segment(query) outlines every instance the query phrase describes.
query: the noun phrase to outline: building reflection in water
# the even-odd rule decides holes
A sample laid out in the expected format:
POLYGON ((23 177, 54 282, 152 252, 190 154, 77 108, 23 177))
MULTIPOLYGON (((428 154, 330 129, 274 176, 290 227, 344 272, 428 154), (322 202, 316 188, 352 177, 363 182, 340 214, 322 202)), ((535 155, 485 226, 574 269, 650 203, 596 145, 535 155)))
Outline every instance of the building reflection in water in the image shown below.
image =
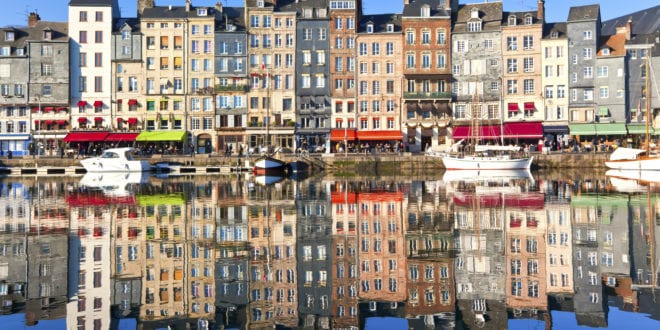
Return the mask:
POLYGON ((658 288, 658 199, 656 194, 615 192, 607 179, 574 181, 516 178, 453 181, 433 180, 361 180, 315 179, 295 182, 287 180, 264 187, 249 177, 185 178, 153 179, 147 184, 123 186, 120 194, 80 187, 77 178, 45 179, 4 179, 0 186, 0 295, 3 314, 23 314, 26 326, 49 320, 61 320, 62 327, 100 329, 134 324, 139 328, 240 328, 287 327, 349 329, 363 328, 370 318, 388 316, 407 320, 408 328, 509 328, 511 319, 533 320, 552 327, 552 311, 573 312, 575 324, 601 328, 608 325, 609 308, 646 313, 654 320, 660 319, 653 295, 658 288))

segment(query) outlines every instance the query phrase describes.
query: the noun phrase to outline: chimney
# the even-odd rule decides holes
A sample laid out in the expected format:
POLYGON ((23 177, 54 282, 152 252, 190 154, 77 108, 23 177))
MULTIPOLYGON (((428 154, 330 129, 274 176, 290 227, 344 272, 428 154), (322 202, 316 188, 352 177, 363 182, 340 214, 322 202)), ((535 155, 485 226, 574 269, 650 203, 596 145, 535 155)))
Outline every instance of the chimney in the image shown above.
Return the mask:
POLYGON ((143 13, 144 9, 149 8, 153 8, 155 5, 154 0, 138 0, 137 2, 137 6, 138 16, 140 18, 143 13))
POLYGON ((221 2, 219 1, 217 1, 215 5, 215 7, 216 11, 222 14, 223 10, 223 7, 221 2))
POLYGON ((626 40, 630 40, 631 39, 632 29, 632 20, 630 17, 629 19, 626 23, 626 40))
POLYGON ((28 26, 31 27, 35 27, 36 25, 40 20, 40 16, 35 12, 31 12, 28 17, 28 26))
POLYGON ((404 0, 404 5, 408 5, 409 4, 409 0, 404 0))
POLYGON ((191 8, 191 2, 190 0, 186 0, 185 4, 185 8, 186 12, 189 12, 191 8))
POLYGON ((545 1, 543 0, 538 0, 537 17, 537 19, 543 22, 544 22, 545 18, 545 1))

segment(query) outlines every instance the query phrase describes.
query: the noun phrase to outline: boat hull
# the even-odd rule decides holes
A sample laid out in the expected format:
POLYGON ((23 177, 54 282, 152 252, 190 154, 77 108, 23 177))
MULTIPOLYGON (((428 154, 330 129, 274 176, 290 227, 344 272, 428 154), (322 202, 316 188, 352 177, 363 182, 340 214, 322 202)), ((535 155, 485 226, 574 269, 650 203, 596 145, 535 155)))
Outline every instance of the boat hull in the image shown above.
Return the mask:
POLYGON ((660 171, 660 157, 653 157, 649 158, 643 158, 631 160, 611 160, 605 162, 606 166, 611 169, 624 170, 630 170, 653 171, 660 171))
POLYGON ((442 157, 443 164, 447 170, 509 170, 530 169, 533 157, 527 158, 518 158, 518 159, 494 157, 485 157, 473 156, 457 157, 448 155, 442 157))
POLYGON ((81 161, 82 166, 86 169, 87 172, 146 172, 151 170, 151 166, 149 162, 145 160, 121 160, 105 159, 97 157, 88 158, 81 161))
POLYGON ((255 175, 277 175, 286 173, 287 164, 280 160, 270 157, 263 157, 265 158, 258 159, 255 164, 253 171, 255 175))

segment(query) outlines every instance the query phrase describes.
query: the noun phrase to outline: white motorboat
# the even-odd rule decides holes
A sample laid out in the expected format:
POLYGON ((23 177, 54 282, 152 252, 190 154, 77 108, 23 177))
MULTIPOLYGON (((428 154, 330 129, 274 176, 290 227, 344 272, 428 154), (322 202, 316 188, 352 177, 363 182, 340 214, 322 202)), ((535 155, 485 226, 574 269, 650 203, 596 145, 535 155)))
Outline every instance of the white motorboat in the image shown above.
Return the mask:
POLYGON ((88 158, 81 160, 81 164, 85 168, 87 172, 143 172, 152 170, 149 162, 145 160, 134 160, 133 153, 134 149, 129 147, 124 148, 113 148, 105 150, 101 156, 88 158))
POLYGON ((286 173, 287 164, 283 161, 274 158, 269 156, 259 158, 256 162, 253 170, 255 175, 282 175, 286 173))
POLYGON ((126 196, 133 195, 130 186, 133 184, 140 184, 148 182, 148 174, 141 172, 129 172, 123 173, 115 172, 109 173, 91 172, 85 174, 79 183, 80 186, 83 187, 102 191, 106 196, 126 196))
POLYGON ((254 179, 256 183, 261 185, 263 186, 267 186, 280 182, 284 180, 283 176, 263 175, 257 175, 254 179))

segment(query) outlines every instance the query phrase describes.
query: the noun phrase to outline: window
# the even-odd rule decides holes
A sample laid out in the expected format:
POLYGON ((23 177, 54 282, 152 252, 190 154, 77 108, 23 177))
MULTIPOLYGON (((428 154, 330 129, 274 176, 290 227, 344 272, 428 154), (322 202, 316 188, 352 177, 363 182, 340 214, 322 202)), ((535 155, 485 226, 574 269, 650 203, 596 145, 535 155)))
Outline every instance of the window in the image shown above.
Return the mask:
POLYGON ((87 31, 79 31, 79 43, 87 43, 87 31))
POLYGON ((583 59, 588 60, 588 59, 592 59, 592 49, 590 48, 583 48, 583 59))
POLYGON ((532 50, 534 47, 534 43, 533 36, 524 36, 523 39, 523 49, 526 50, 532 50))
POLYGON ((524 58, 523 60, 524 68, 524 72, 534 72, 534 59, 530 57, 528 58, 524 58))
POLYGON ((565 98, 565 87, 564 85, 561 85, 557 86, 557 98, 565 98))
POLYGON ((608 66, 598 66, 597 69, 597 75, 599 78, 602 77, 608 77, 608 66))
POLYGON ((507 50, 512 51, 518 50, 517 49, 517 37, 513 36, 514 37, 507 37, 507 50))
POLYGON ((514 73, 518 71, 517 60, 517 59, 513 58, 515 59, 507 59, 507 72, 510 73, 514 73))
POLYGON ((440 29, 436 31, 436 40, 437 44, 441 44, 442 45, 446 44, 446 33, 445 29, 440 29))
POLYGON ((609 98, 609 87, 605 86, 601 86, 599 89, 599 97, 602 98, 609 98))
POLYGON ((583 74, 585 79, 588 79, 593 78, 593 68, 589 66, 583 68, 583 74))
POLYGON ((103 43, 103 31, 95 31, 95 43, 103 43))
POLYGON ((415 32, 412 30, 408 30, 406 33, 406 44, 411 45, 413 45, 415 42, 415 32))
POLYGON ((95 14, 95 21, 98 22, 102 22, 103 20, 103 12, 99 11, 96 11, 95 14))
POLYGON ((583 31, 583 34, 584 40, 592 40, 593 38, 592 31, 588 30, 587 31, 583 31))
POLYGON ((457 40, 456 43, 456 52, 462 53, 460 52, 466 52, 467 50, 467 41, 461 40, 457 40))
POLYGON ((585 89, 584 92, 584 100, 587 101, 592 101, 593 99, 593 90, 591 89, 585 89))
POLYGON ((427 30, 423 30, 422 33, 422 38, 421 43, 426 45, 430 44, 431 40, 431 31, 427 30))
POLYGON ((529 95, 534 93, 534 80, 532 79, 525 79, 524 82, 524 93, 529 95))

